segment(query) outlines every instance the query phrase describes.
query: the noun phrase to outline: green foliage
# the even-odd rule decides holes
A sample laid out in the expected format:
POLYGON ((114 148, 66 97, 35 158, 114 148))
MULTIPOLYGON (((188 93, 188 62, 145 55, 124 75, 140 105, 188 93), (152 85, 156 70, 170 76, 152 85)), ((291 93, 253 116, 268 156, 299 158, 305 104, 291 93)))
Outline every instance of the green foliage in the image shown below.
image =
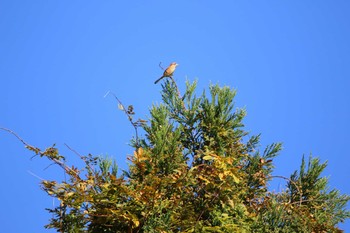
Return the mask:
POLYGON ((184 96, 180 95, 176 85, 171 79, 163 83, 162 104, 151 106, 149 123, 136 124, 133 120, 134 111, 124 107, 118 99, 119 108, 126 113, 136 132, 139 127, 146 133, 143 139, 136 136, 133 142, 134 154, 129 157, 129 170, 118 176, 118 167, 113 159, 90 156, 81 157, 86 166, 80 169, 66 165, 65 158, 53 147, 43 152, 38 148, 27 145, 29 149, 61 166, 67 173, 68 180, 63 182, 49 181, 42 181, 43 190, 60 201, 60 206, 48 211, 54 215, 46 227, 62 232, 224 232, 340 232, 336 225, 350 217, 345 205, 350 198, 334 190, 329 191, 326 178, 322 178, 321 174, 326 166, 316 158, 310 158, 307 168, 303 158, 300 170, 291 175, 285 191, 278 193, 268 192, 268 181, 272 179, 273 161, 282 148, 281 143, 273 143, 260 152, 259 147, 260 134, 251 136, 243 129, 243 120, 246 114, 244 109, 235 108, 234 99, 236 92, 228 87, 210 86, 208 95, 204 91, 198 98, 195 91, 196 83, 187 82, 184 96))

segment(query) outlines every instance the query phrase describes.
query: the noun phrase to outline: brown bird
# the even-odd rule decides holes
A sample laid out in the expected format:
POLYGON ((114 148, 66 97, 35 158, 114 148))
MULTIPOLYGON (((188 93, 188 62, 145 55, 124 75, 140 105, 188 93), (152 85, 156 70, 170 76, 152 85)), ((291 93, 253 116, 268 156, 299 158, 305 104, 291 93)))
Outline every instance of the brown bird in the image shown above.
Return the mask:
POLYGON ((165 77, 172 77, 173 74, 175 70, 178 65, 176 62, 172 62, 166 69, 161 77, 154 82, 155 84, 159 82, 159 81, 165 77))

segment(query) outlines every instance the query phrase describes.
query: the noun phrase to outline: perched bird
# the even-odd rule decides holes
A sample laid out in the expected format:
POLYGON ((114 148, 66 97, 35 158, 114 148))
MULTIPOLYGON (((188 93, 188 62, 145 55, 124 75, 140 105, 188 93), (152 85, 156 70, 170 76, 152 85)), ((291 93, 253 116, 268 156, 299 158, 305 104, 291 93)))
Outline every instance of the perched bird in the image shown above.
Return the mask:
POLYGON ((166 69, 161 77, 154 82, 155 84, 159 82, 159 81, 165 77, 172 77, 173 74, 175 70, 178 65, 176 62, 172 62, 166 69))

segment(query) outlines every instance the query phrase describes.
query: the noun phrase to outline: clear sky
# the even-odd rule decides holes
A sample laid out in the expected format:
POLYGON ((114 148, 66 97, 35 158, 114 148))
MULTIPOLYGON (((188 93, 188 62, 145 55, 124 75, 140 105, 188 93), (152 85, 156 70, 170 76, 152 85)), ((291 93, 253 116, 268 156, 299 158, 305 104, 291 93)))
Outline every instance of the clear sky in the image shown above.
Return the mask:
MULTIPOLYGON (((198 80, 198 93, 212 83, 230 86, 238 90, 236 106, 247 108, 246 129, 253 134, 262 133, 262 146, 275 142, 284 142, 284 149, 275 162, 276 168, 274 174, 288 176, 299 167, 303 153, 307 156, 311 153, 329 164, 324 174, 330 178, 330 187, 339 189, 343 193, 350 194, 349 148, 350 114, 350 0, 328 1, 324 0, 268 1, 223 1, 186 0, 170 1, 125 1, 107 0, 101 1, 35 0, 0 0, 0 126, 12 129, 30 144, 44 148, 56 143, 70 163, 77 163, 77 156, 64 147, 64 142, 82 154, 108 155, 116 158, 121 168, 126 169, 126 156, 133 153, 128 143, 133 135, 133 129, 111 96, 102 98, 108 90, 113 91, 126 105, 133 104, 138 118, 147 118, 150 105, 161 102, 160 85, 152 84, 163 72, 158 66, 161 61, 165 66, 175 60, 179 65, 174 77, 183 91, 185 80, 198 80)), ((43 209, 57 205, 39 187, 40 177, 46 179, 64 179, 63 172, 53 166, 48 167, 48 161, 37 158, 30 159, 32 153, 28 152, 15 137, 0 131, 0 175, 2 179, 0 193, 1 206, 0 215, 1 231, 9 233, 30 232, 54 232, 42 229, 51 216, 43 209)), ((275 180, 270 189, 278 191, 284 188, 284 180, 275 180)), ((341 228, 350 231, 350 224, 348 220, 341 228)))

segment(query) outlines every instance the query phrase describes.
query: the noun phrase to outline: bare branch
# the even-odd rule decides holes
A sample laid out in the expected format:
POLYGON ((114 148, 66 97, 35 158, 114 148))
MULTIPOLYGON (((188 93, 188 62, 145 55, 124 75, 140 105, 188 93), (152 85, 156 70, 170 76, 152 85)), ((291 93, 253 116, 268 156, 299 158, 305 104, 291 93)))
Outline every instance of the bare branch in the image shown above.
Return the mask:
POLYGON ((109 90, 104 96, 103 98, 106 98, 106 95, 107 97, 110 92, 109 90))
POLYGON ((80 159, 84 161, 84 163, 88 166, 91 171, 91 172, 95 173, 94 169, 92 168, 85 158, 85 157, 80 154, 75 150, 73 149, 65 143, 63 144, 71 151, 77 155, 80 159))
POLYGON ((6 128, 0 127, 0 130, 3 130, 13 135, 21 142, 25 145, 25 147, 29 149, 34 151, 41 156, 45 156, 46 157, 53 162, 58 165, 64 170, 68 173, 74 173, 76 176, 76 178, 80 179, 77 173, 63 162, 56 158, 48 156, 40 149, 33 146, 26 142, 19 136, 15 132, 11 130, 6 128))
POLYGON ((81 159, 85 161, 82 155, 80 155, 77 151, 73 149, 65 143, 64 144, 65 146, 74 153, 81 158, 81 159))
POLYGON ((138 121, 134 122, 132 116, 128 110, 118 98, 113 92, 108 91, 105 95, 106 96, 110 94, 116 99, 118 103, 121 107, 120 109, 127 115, 129 121, 134 128, 135 132, 136 142, 136 146, 139 147, 139 143, 138 130, 138 126, 137 122, 138 121))
POLYGON ((13 135, 19 140, 26 146, 31 146, 27 143, 20 137, 14 132, 11 130, 6 128, 0 127, 0 129, 8 132, 13 135))
POLYGON ((42 181, 46 180, 42 178, 32 172, 28 170, 27 171, 28 173, 37 178, 41 180, 42 181))

